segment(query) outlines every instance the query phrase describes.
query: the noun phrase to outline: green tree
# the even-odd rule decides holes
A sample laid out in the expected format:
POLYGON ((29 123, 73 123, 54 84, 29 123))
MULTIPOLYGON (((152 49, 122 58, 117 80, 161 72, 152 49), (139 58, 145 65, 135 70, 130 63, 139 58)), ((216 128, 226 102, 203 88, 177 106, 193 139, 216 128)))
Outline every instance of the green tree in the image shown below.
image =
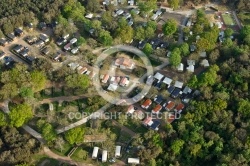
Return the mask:
POLYGON ((41 133, 43 137, 46 141, 50 142, 55 140, 57 136, 56 132, 52 125, 48 123, 46 123, 42 126, 41 131, 41 133))
POLYGON ((65 133, 65 139, 72 145, 76 143, 77 145, 77 143, 81 143, 83 141, 84 137, 84 129, 81 127, 77 127, 72 129, 71 129, 65 133))
POLYGON ((44 89, 47 81, 46 76, 43 72, 39 71, 33 71, 29 74, 31 75, 31 80, 32 88, 35 92, 44 89))
POLYGON ((169 3, 170 5, 174 10, 178 8, 179 4, 179 0, 169 0, 169 3))
POLYGON ((192 76, 190 80, 188 82, 188 86, 190 86, 192 88, 196 88, 198 85, 198 80, 196 75, 195 75, 193 76, 192 76))
POLYGON ((246 117, 250 117, 250 101, 246 99, 245 101, 245 99, 241 99, 238 103, 238 112, 244 116, 246 117))
POLYGON ((86 9, 90 11, 96 13, 99 9, 100 11, 100 2, 97 0, 87 0, 87 4, 86 9))
POLYGON ((181 55, 180 57, 181 52, 179 48, 175 48, 172 52, 170 56, 169 61, 172 66, 177 67, 181 62, 181 55))
POLYGON ((128 26, 127 23, 127 21, 125 25, 123 25, 125 24, 121 22, 117 30, 116 31, 116 35, 114 35, 118 38, 120 38, 123 43, 130 43, 132 41, 134 32, 132 27, 128 26))
POLYGON ((134 38, 138 40, 144 40, 146 37, 144 28, 141 26, 137 27, 136 27, 135 31, 135 35, 134 38))
POLYGON ((157 7, 156 3, 157 5, 157 0, 148 0, 146 1, 140 0, 138 4, 138 7, 143 14, 150 14, 148 13, 152 10, 155 10, 157 7))
POLYGON ((184 43, 180 45, 180 50, 182 55, 185 56, 189 55, 190 53, 189 49, 189 45, 186 43, 184 43))
POLYGON ((233 32, 234 32, 231 28, 227 28, 224 32, 226 38, 227 38, 231 36, 232 36, 233 32))
POLYGON ((7 117, 5 114, 5 112, 4 114, 1 110, 0 115, 0 127, 5 126, 8 124, 7 117))
POLYGON ((250 34, 250 25, 247 25, 243 27, 240 32, 241 38, 243 39, 248 35, 250 34))
POLYGON ((10 124, 11 126, 20 127, 29 120, 33 117, 33 114, 31 106, 28 106, 30 105, 23 103, 25 104, 20 104, 15 106, 11 109, 9 114, 10 124))
POLYGON ((185 142, 183 140, 179 139, 175 140, 174 140, 170 147, 170 148, 173 152, 175 155, 181 154, 180 153, 181 149, 182 149, 185 142))
POLYGON ((169 19, 163 26, 163 33, 167 36, 173 35, 177 30, 177 24, 175 20, 171 19, 169 19))
POLYGON ((85 19, 84 16, 85 12, 85 8, 81 5, 81 3, 76 0, 69 0, 64 6, 62 12, 63 16, 68 19, 70 18, 74 20, 75 21, 83 21, 85 19))
POLYGON ((20 93, 19 93, 21 97, 33 98, 32 97, 34 96, 34 92, 33 92, 32 88, 28 87, 23 87, 20 89, 20 93))
POLYGON ((1 87, 0 94, 0 98, 3 99, 13 98, 18 95, 18 89, 16 85, 17 84, 11 83, 7 83, 9 84, 6 84, 1 87))
POLYGON ((68 75, 65 79, 66 85, 71 88, 76 89, 83 89, 83 90, 89 87, 90 82, 88 77, 85 75, 81 75, 76 73, 74 74, 68 75))
POLYGON ((0 32, 0 38, 3 38, 4 36, 3 32, 2 31, 1 29, 0 32))
POLYGON ((146 43, 143 49, 143 52, 147 55, 149 56, 153 51, 152 45, 148 43, 146 43))
POLYGON ((213 47, 213 46, 208 40, 204 38, 200 38, 197 42, 197 46, 198 50, 202 51, 206 50, 204 51, 210 51, 213 47))
POLYGON ((86 44, 86 40, 82 37, 80 37, 77 41, 77 45, 80 46, 82 46, 85 42, 86 44))
POLYGON ((98 37, 101 43, 105 45, 106 46, 108 46, 112 44, 113 40, 112 35, 111 37, 110 32, 103 30, 101 30, 99 34, 99 37, 98 37))

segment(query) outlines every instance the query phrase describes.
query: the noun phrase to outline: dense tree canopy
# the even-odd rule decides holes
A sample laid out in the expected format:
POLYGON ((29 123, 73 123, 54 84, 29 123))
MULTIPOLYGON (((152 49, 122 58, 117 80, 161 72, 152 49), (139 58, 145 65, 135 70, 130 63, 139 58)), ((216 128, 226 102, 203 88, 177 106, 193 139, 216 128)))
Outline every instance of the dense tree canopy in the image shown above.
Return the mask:
POLYGON ((169 60, 170 64, 175 67, 177 67, 181 62, 181 52, 179 48, 175 48, 171 53, 169 60))
POLYGON ((84 129, 81 127, 77 127, 75 128, 74 128, 70 130, 65 133, 65 138, 70 144, 81 143, 83 141, 84 135, 84 129))
POLYGON ((177 24, 175 20, 171 19, 169 19, 163 26, 163 33, 167 36, 173 35, 177 30, 177 24))

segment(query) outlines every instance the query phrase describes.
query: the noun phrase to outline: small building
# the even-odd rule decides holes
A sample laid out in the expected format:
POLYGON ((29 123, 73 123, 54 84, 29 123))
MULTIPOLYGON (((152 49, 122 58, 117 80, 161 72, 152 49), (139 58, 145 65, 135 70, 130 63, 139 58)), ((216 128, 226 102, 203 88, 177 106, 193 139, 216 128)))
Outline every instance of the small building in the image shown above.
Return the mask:
POLYGON ((67 51, 71 50, 71 43, 67 43, 64 47, 64 50, 67 51))
POLYGON ((44 22, 40 22, 39 24, 39 28, 42 30, 46 30, 47 28, 47 24, 44 22))
POLYGON ((83 67, 79 69, 78 72, 79 74, 83 74, 87 72, 88 71, 87 67, 83 67))
POLYGON ((201 66, 205 67, 209 67, 210 66, 208 60, 207 59, 203 59, 200 64, 201 66))
POLYGON ((7 34, 7 37, 12 41, 14 41, 16 39, 16 35, 15 37, 14 33, 9 33, 11 34, 7 34))
POLYGON ((60 38, 56 41, 56 43, 59 47, 60 46, 63 44, 67 42, 67 40, 62 37, 60 38))
POLYGON ((49 42, 49 38, 45 33, 44 35, 43 33, 39 35, 39 38, 46 43, 47 42, 49 42))
POLYGON ((98 147, 94 147, 92 155, 92 159, 96 159, 97 157, 99 148, 98 147))
POLYGON ((172 79, 171 79, 167 77, 165 77, 163 81, 163 83, 168 84, 166 85, 170 85, 172 83, 172 79))
POLYGON ((77 63, 71 62, 73 63, 69 63, 68 66, 69 67, 73 70, 74 70, 78 67, 81 66, 77 63))
POLYGON ((167 90, 170 94, 174 91, 175 87, 173 86, 169 86, 167 90))
POLYGON ((146 81, 147 86, 148 85, 152 85, 153 81, 154 81, 154 77, 151 75, 149 76, 148 77, 146 81))
POLYGON ((149 99, 145 100, 141 106, 142 108, 146 109, 150 108, 149 107, 152 103, 153 102, 149 99))
POLYGON ((134 107, 135 106, 131 105, 128 107, 127 114, 133 114, 135 111, 134 107))
POLYGON ((150 129, 157 131, 159 130, 160 122, 157 120, 153 120, 153 123, 150 127, 150 129))
POLYGON ((130 69, 130 70, 134 69, 135 65, 135 64, 132 59, 121 57, 123 58, 120 58, 116 59, 115 64, 117 66, 121 68, 122 69, 130 69))
POLYGON ((112 76, 110 80, 110 83, 118 85, 121 79, 121 77, 119 76, 112 76))
POLYGON ((118 15, 120 15, 124 13, 125 12, 121 9, 120 9, 115 13, 118 15))
POLYGON ((174 108, 175 104, 173 101, 169 101, 166 107, 166 110, 169 111, 170 111, 174 108))
POLYGON ((29 36, 25 39, 27 43, 31 45, 35 43, 37 39, 37 38, 33 36, 29 36))
POLYGON ((135 5, 134 4, 134 0, 128 0, 128 4, 131 6, 135 5))
POLYGON ((107 83, 107 81, 108 81, 110 76, 107 74, 103 75, 103 78, 100 79, 102 79, 102 83, 107 83))
POLYGON ((162 107, 159 103, 158 106, 157 104, 153 110, 152 109, 152 114, 157 114, 161 111, 162 107))
POLYGON ((177 81, 176 81, 174 85, 176 88, 180 88, 180 90, 183 86, 183 82, 177 81))
POLYGON ((143 123, 143 125, 147 126, 147 127, 152 125, 153 123, 152 117, 148 117, 144 119, 142 123, 143 123))
POLYGON ((182 93, 185 94, 187 94, 192 92, 192 89, 187 86, 183 89, 182 93))
POLYGON ((28 23, 27 26, 28 30, 31 31, 33 30, 33 23, 28 23))
POLYGON ((165 76, 160 73, 158 71, 154 76, 154 78, 160 81, 161 80, 163 80, 161 79, 165 76))
POLYGON ((131 164, 140 164, 140 162, 139 158, 128 158, 128 163, 131 164))
POLYGON ((183 105, 185 104, 179 103, 174 110, 175 111, 178 113, 181 113, 185 106, 183 105))
POLYGON ((191 46, 190 44, 190 51, 193 52, 196 50, 196 46, 192 44, 191 46))
POLYGON ((73 44, 77 42, 77 40, 78 39, 74 38, 70 40, 70 43, 73 44))
POLYGON ((45 45, 44 41, 43 41, 39 39, 39 40, 36 41, 35 46, 38 47, 43 47, 45 45))
POLYGON ((89 13, 85 15, 85 18, 92 19, 94 15, 91 13, 89 13))
POLYGON ((176 87, 172 93, 171 94, 172 99, 173 98, 177 98, 181 93, 181 89, 177 88, 176 87))
POLYGON ((71 51, 72 54, 76 54, 78 52, 79 48, 77 46, 75 49, 74 47, 71 51))
POLYGON ((59 60, 61 57, 62 56, 60 52, 58 52, 53 56, 53 60, 58 61, 59 61, 59 60))
POLYGON ((5 46, 9 43, 8 42, 5 38, 1 38, 0 40, 0 44, 1 46, 5 46))
POLYGON ((107 90, 112 91, 116 91, 118 87, 118 85, 116 84, 110 84, 107 89, 107 90))
POLYGON ((107 162, 107 157, 108 155, 107 150, 103 150, 102 153, 102 162, 107 162))
POLYGON ((20 52, 19 54, 24 57, 26 57, 28 55, 29 51, 29 49, 27 47, 25 48, 21 51, 20 52))
POLYGON ((44 55, 48 55, 50 53, 50 49, 47 47, 45 47, 42 51, 42 52, 44 55))
POLYGON ((194 70, 194 65, 190 65, 186 68, 188 72, 192 72, 193 74, 194 70))
POLYGON ((117 158, 121 157, 121 146, 116 146, 115 153, 115 157, 117 158))
POLYGON ((17 45, 13 48, 13 52, 14 50, 17 54, 18 53, 22 51, 24 47, 21 45, 17 45))
POLYGON ((205 51, 204 51, 200 53, 200 57, 205 58, 207 57, 205 56, 207 56, 205 51))
POLYGON ((19 37, 23 35, 24 33, 22 29, 20 28, 16 28, 14 31, 15 36, 18 36, 19 37))
POLYGON ((177 70, 180 72, 182 72, 184 68, 184 67, 183 63, 181 63, 177 66, 177 70))
POLYGON ((119 86, 124 86, 122 87, 127 86, 128 86, 129 82, 129 78, 127 77, 122 77, 122 78, 119 84, 121 85, 119 86))
POLYGON ((189 19, 186 24, 187 27, 190 27, 192 25, 192 21, 189 19))
POLYGON ((163 97, 161 95, 157 95, 154 99, 154 101, 158 104, 159 104, 163 101, 163 97))

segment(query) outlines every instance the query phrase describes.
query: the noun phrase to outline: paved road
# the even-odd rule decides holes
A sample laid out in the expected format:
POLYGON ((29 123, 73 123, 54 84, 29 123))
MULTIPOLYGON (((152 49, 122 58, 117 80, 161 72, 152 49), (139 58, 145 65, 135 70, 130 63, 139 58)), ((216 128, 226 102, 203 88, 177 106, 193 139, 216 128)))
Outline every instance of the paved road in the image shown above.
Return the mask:
POLYGON ((239 29, 242 29, 242 25, 237 16, 236 12, 234 10, 232 13, 239 27, 239 29))

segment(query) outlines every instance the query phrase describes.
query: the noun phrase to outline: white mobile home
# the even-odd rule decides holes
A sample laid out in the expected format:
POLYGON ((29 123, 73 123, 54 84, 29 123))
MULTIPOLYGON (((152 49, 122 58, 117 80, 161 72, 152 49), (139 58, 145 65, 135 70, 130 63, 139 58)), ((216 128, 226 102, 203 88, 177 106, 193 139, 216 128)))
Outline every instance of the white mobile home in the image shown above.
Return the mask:
POLYGON ((115 155, 116 158, 121 156, 121 153, 120 155, 121 151, 121 146, 116 146, 115 155))
POLYGON ((128 163, 131 164, 140 164, 140 162, 139 158, 128 158, 128 163))
POLYGON ((102 155, 102 162, 107 162, 107 150, 103 150, 102 155))
POLYGON ((96 159, 97 157, 99 148, 98 147, 94 147, 92 155, 92 159, 96 159))

